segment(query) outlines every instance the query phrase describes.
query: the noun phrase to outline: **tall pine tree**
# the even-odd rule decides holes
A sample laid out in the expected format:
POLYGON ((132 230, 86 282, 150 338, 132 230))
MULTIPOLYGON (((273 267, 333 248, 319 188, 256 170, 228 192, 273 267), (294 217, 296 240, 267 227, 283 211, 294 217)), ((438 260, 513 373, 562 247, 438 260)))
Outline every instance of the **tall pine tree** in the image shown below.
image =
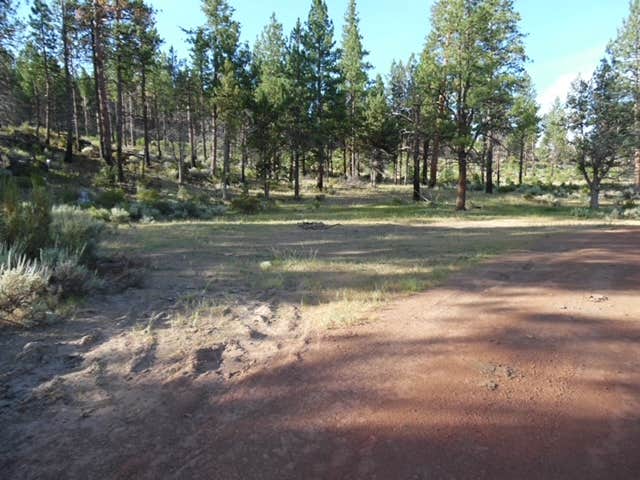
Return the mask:
POLYGON ((339 54, 335 47, 334 36, 334 26, 328 14, 327 6, 324 0, 313 0, 307 22, 303 42, 308 57, 309 69, 308 87, 311 93, 311 102, 310 109, 312 129, 312 134, 315 146, 315 153, 317 161, 317 187, 321 192, 324 187, 325 168, 327 149, 333 124, 332 113, 332 107, 336 107, 337 89, 340 81, 338 64, 339 54))

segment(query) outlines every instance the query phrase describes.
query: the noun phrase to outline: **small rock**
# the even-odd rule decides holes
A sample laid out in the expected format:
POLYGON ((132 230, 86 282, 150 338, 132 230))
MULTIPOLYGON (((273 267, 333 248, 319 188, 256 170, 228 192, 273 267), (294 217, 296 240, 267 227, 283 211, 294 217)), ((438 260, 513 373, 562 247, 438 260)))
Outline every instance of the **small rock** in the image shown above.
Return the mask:
POLYGON ((87 347, 95 344, 99 339, 99 334, 95 333, 97 334, 91 334, 83 336, 78 342, 78 345, 82 347, 87 347))
POLYGON ((43 343, 39 341, 30 342, 25 344, 21 352, 17 356, 16 360, 24 362, 43 362, 49 353, 51 353, 52 346, 43 343))
POLYGON ((594 303, 601 303, 606 302, 609 300, 607 296, 601 295, 591 295, 588 300, 594 303))
POLYGON ((490 381, 486 383, 485 386, 489 391, 494 391, 498 389, 499 385, 494 381, 490 381))

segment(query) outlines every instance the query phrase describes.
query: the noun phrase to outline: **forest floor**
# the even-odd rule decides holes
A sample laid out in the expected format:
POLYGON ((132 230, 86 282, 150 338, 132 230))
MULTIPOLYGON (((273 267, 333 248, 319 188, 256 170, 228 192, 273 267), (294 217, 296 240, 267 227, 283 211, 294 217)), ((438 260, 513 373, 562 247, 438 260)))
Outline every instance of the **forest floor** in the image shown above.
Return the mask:
POLYGON ((379 215, 388 208, 374 204, 329 215, 304 213, 304 218, 325 223, 302 224, 295 213, 204 222, 141 225, 122 228, 107 241, 107 250, 134 252, 148 267, 143 287, 85 302, 70 320, 32 330, 0 332, 0 470, 5 478, 143 478, 290 479, 553 478, 639 478, 640 468, 636 447, 640 438, 640 236, 637 223, 579 222, 565 218, 520 217, 420 219, 413 206, 392 206, 393 215, 379 215), (395 217, 403 208, 413 211, 408 219, 395 217))

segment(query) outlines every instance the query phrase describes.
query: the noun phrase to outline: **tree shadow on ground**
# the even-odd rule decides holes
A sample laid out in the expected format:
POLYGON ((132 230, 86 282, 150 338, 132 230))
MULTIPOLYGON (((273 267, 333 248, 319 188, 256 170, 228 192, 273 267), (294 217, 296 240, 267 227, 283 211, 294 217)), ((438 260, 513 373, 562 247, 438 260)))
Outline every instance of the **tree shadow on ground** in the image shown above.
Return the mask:
MULTIPOLYGON (((11 478, 80 478, 353 479, 430 479, 434 478, 529 479, 634 479, 640 477, 640 400, 640 326, 635 318, 624 318, 624 308, 608 313, 607 302, 585 309, 592 293, 630 302, 629 313, 637 304, 640 264, 636 230, 590 231, 582 237, 542 240, 533 253, 494 259, 469 273, 452 277, 438 292, 442 305, 424 305, 418 296, 405 306, 411 317, 384 317, 379 324, 334 333, 308 345, 298 356, 284 358, 231 381, 224 381, 214 372, 159 374, 138 372, 137 379, 101 378, 120 389, 85 418, 78 414, 78 404, 91 404, 93 397, 69 399, 62 408, 57 402, 30 416, 27 429, 18 416, 3 414, 14 435, 1 438, 0 468, 11 478), (38 435, 37 425, 50 422, 56 426, 56 435, 38 435), (527 303, 552 292, 556 295, 536 309, 527 303), (578 297, 579 306, 568 303, 578 297)), ((413 257, 400 249, 392 259, 399 262, 413 257)), ((529 234, 519 228, 504 232, 504 236, 529 234)), ((403 231, 422 236, 428 230, 407 228, 403 231)), ((479 240, 483 232, 468 233, 466 240, 479 240)), ((129 362, 127 357, 110 361, 129 362)))

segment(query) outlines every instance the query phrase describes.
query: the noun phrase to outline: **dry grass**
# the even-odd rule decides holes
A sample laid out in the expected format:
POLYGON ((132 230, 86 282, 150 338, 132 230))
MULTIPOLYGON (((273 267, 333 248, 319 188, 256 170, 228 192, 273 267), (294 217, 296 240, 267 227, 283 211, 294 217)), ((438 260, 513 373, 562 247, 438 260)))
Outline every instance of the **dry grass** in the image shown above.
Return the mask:
POLYGON ((294 204, 275 212, 249 217, 230 217, 211 222, 184 222, 126 227, 111 239, 110 248, 133 251, 146 257, 154 268, 154 286, 179 290, 180 313, 174 320, 174 326, 184 328, 201 328, 228 323, 232 331, 234 320, 227 315, 230 308, 255 299, 279 306, 295 307, 314 328, 331 328, 366 321, 373 310, 391 299, 424 291, 441 283, 452 273, 504 252, 526 248, 529 243, 542 236, 611 224, 610 220, 581 220, 568 216, 566 209, 532 205, 517 195, 498 196, 483 200, 483 208, 462 214, 412 204, 395 205, 393 200, 400 192, 395 188, 388 187, 374 192, 338 192, 317 210, 301 216, 294 212, 307 207, 294 204), (329 223, 333 228, 318 231, 299 228, 298 222, 311 220, 329 223), (523 213, 514 217, 514 211, 523 213))

